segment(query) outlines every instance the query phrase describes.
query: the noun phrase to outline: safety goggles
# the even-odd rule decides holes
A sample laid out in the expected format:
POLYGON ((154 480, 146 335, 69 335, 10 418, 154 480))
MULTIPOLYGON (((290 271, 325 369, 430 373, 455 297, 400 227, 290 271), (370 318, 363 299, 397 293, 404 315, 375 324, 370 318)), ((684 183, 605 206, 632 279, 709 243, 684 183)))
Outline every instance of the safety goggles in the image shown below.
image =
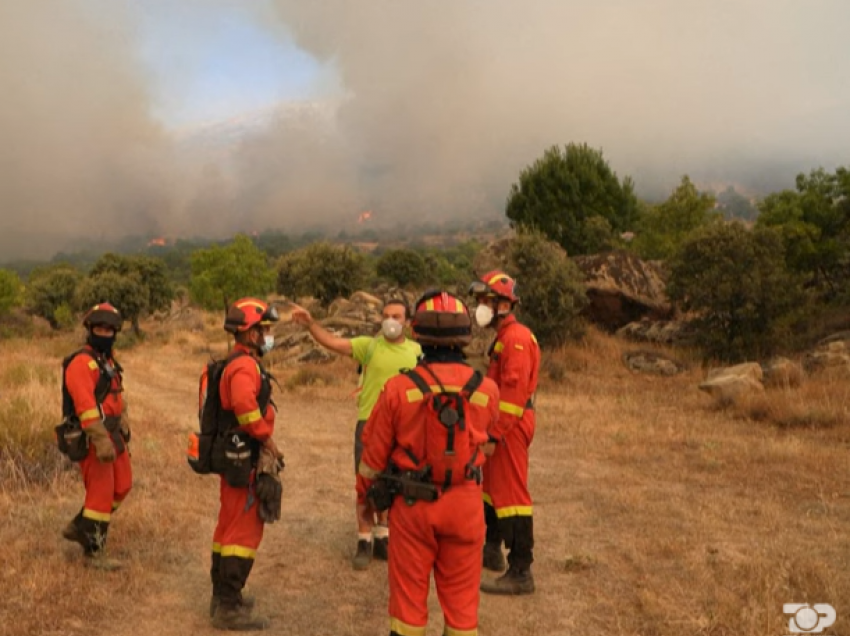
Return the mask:
POLYGON ((263 314, 261 318, 261 324, 268 325, 274 322, 278 322, 280 318, 276 307, 270 305, 267 309, 263 314))
POLYGON ((472 296, 491 295, 492 292, 489 286, 485 283, 481 281, 474 281, 469 287, 468 294, 472 296))

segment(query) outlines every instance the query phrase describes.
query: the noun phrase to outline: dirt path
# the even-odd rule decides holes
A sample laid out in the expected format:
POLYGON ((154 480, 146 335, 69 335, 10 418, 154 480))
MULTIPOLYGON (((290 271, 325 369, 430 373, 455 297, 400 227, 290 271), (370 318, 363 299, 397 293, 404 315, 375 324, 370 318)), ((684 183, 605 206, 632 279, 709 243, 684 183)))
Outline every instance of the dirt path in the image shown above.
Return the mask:
MULTIPOLYGON (((594 376, 573 373, 565 385, 543 392, 538 399, 538 429, 532 452, 531 484, 535 500, 535 596, 519 598, 482 597, 480 612, 481 636, 728 634, 738 636, 786 633, 782 603, 807 601, 834 603, 840 617, 850 615, 850 542, 844 529, 850 521, 850 480, 842 467, 850 436, 843 430, 781 432, 704 408, 691 376, 661 381, 622 375, 613 364, 594 376)), ((5 556, 0 572, 0 634, 139 635, 213 634, 207 618, 209 549, 218 506, 217 478, 194 476, 184 460, 186 433, 195 423, 197 377, 205 355, 166 348, 149 348, 124 355, 134 432, 135 489, 115 518, 110 537, 111 550, 128 565, 123 571, 106 575, 82 568, 78 551, 57 535, 79 506, 83 491, 73 470, 48 489, 0 490, 0 534, 5 556)), ((276 438, 285 451, 283 520, 268 527, 248 587, 258 598, 258 610, 273 619, 272 634, 368 636, 388 633, 386 565, 378 561, 366 572, 353 572, 350 563, 354 540, 352 439, 355 410, 349 396, 354 371, 341 363, 335 387, 290 389, 278 395, 279 414, 276 438)), ((428 635, 441 634, 442 618, 433 593, 428 635)), ((830 633, 849 634, 846 625, 836 625, 830 633)))

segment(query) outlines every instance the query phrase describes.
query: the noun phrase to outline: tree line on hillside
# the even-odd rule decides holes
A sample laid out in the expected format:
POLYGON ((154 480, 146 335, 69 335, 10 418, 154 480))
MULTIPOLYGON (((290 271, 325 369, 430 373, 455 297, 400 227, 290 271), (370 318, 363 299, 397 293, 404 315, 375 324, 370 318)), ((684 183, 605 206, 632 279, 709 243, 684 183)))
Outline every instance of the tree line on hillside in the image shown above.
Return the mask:
MULTIPOLYGON (((700 191, 686 174, 665 201, 652 205, 636 198, 631 178, 620 179, 599 151, 582 143, 547 149, 543 156, 521 171, 506 200, 506 217, 519 233, 505 262, 523 289, 522 315, 549 347, 581 333, 580 313, 586 304, 579 272, 568 256, 626 249, 645 259, 664 261, 669 274, 668 294, 681 310, 693 316, 706 355, 730 360, 766 355, 793 345, 809 322, 845 308, 850 300, 846 291, 850 276, 850 171, 817 169, 797 177, 794 187, 772 194, 760 201, 755 222, 728 221, 714 194, 700 191)), ((482 244, 472 239, 444 248, 380 247, 369 254, 346 242, 319 240, 295 247, 284 235, 253 237, 238 235, 231 241, 185 248, 178 266, 163 256, 106 254, 99 257, 87 271, 64 262, 35 268, 24 283, 14 272, 0 269, 0 315, 19 305, 58 328, 74 323, 76 313, 102 299, 116 303, 137 331, 140 318, 167 309, 178 294, 207 309, 218 310, 241 294, 265 295, 273 291, 290 297, 313 296, 326 306, 336 298, 382 282, 413 289, 442 285, 462 292, 473 276, 472 263, 482 244)))
POLYGON ((645 259, 664 260, 669 273, 668 294, 681 310, 693 315, 698 340, 707 356, 728 360, 762 357, 802 343, 814 324, 835 314, 842 316, 850 303, 850 169, 841 166, 832 173, 821 168, 797 176, 794 186, 760 200, 754 224, 727 220, 713 193, 700 192, 686 174, 665 201, 655 206, 636 200, 630 178, 619 179, 602 156, 602 151, 571 143, 564 148, 554 147, 521 172, 508 197, 505 211, 515 229, 538 229, 573 256, 613 249, 628 249, 645 259))

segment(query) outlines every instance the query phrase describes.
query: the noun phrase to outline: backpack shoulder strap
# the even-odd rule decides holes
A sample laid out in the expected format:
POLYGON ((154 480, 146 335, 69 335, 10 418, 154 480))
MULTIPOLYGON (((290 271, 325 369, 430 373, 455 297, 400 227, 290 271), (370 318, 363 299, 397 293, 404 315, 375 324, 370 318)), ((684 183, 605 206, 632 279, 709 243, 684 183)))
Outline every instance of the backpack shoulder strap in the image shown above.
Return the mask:
POLYGON ((62 364, 63 371, 66 370, 73 360, 79 355, 85 353, 89 355, 97 362, 97 358, 90 353, 86 348, 81 348, 73 352, 63 359, 62 364))
POLYGON ((423 396, 427 396, 432 393, 430 384, 414 369, 408 369, 401 371, 401 373, 412 380, 417 387, 423 394, 423 396))
POLYGON ((468 396, 475 392, 480 386, 483 381, 484 377, 479 370, 475 370, 469 379, 464 385, 461 390, 461 393, 468 396))

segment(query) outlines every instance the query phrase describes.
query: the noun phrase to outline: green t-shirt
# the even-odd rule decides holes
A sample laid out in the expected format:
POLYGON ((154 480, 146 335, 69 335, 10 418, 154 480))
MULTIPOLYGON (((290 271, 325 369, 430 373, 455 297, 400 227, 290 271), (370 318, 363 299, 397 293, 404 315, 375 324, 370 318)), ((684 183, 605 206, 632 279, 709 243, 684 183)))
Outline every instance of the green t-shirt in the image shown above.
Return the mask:
POLYGON ((416 342, 406 338, 403 342, 396 344, 389 343, 384 338, 379 336, 375 338, 364 336, 351 339, 353 358, 363 364, 368 354, 370 343, 376 339, 376 344, 368 364, 364 366, 364 372, 362 388, 358 395, 358 420, 367 420, 375 404, 386 381, 397 374, 403 369, 410 369, 414 368, 421 353, 421 346, 416 342))

